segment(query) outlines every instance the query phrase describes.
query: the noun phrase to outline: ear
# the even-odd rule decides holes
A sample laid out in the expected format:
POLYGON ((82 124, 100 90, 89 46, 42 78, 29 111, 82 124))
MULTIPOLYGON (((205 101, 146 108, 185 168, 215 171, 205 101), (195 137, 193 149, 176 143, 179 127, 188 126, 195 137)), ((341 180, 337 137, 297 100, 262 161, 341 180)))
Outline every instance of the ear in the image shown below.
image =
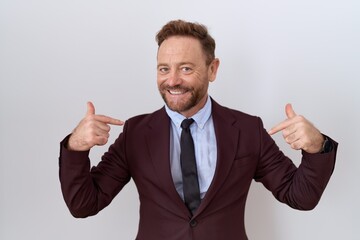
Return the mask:
POLYGON ((218 58, 215 58, 210 64, 208 70, 209 78, 209 82, 211 82, 215 81, 217 73, 218 68, 220 64, 220 62, 218 58))

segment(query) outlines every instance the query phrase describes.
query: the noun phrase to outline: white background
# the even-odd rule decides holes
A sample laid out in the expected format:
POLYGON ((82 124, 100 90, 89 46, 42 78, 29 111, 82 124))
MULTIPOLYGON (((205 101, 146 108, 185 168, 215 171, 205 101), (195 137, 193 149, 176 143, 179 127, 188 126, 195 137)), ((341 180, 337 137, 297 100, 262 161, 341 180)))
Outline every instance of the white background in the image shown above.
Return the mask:
MULTIPOLYGON (((317 208, 309 212, 298 211, 281 204, 260 184, 254 182, 249 195, 246 212, 246 228, 250 239, 260 240, 347 239, 360 239, 359 223, 360 181, 359 147, 360 99, 359 94, 360 44, 360 2, 356 0, 310 0, 294 1, 276 0, 192 1, 86 0, 47 1, 43 0, 1 0, 0 8, 0 240, 34 239, 38 240, 83 239, 134 239, 137 231, 138 215, 138 197, 134 183, 128 184, 109 206, 96 216, 85 219, 75 219, 69 213, 62 198, 58 177, 58 163, 59 143, 76 125, 86 112, 86 100, 94 101, 97 112, 125 120, 132 116, 156 110, 164 104, 156 88, 156 52, 155 33, 170 20, 178 18, 205 24, 217 42, 216 54, 221 63, 217 79, 210 87, 210 93, 221 104, 263 117, 266 129, 285 119, 284 105, 292 102, 295 111, 311 120, 321 130, 340 143, 335 171, 317 208)), ((286 154, 298 161, 300 156, 298 152, 290 149, 278 133, 274 138, 286 154)), ((91 155, 94 165, 108 146, 95 148, 91 155)), ((110 143, 122 131, 120 127, 112 127, 110 143)))

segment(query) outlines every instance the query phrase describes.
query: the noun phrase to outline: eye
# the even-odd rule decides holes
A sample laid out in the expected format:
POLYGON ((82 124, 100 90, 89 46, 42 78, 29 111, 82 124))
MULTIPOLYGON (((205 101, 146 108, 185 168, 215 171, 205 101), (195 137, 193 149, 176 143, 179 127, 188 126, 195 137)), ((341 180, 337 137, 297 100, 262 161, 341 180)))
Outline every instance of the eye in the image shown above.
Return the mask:
POLYGON ((169 68, 167 67, 159 67, 158 70, 159 72, 164 74, 169 72, 169 68))
POLYGON ((189 67, 185 66, 186 67, 182 67, 181 70, 186 73, 190 72, 193 70, 189 67))

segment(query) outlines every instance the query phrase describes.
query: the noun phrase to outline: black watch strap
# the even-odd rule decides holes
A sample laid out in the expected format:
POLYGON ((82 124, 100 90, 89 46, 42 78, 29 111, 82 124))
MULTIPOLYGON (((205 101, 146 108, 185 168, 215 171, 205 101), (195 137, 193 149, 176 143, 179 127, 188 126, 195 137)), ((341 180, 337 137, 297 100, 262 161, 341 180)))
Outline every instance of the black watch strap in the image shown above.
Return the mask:
POLYGON ((322 148, 321 152, 319 153, 330 153, 328 152, 332 151, 333 145, 332 147, 332 143, 331 139, 330 141, 328 137, 324 136, 325 138, 322 148))

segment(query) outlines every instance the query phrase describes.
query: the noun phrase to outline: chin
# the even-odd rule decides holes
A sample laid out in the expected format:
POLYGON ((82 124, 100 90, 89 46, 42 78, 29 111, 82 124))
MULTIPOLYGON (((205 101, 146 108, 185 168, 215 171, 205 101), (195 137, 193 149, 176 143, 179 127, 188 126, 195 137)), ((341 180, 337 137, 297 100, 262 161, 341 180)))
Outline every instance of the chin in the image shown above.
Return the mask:
POLYGON ((190 103, 176 103, 169 101, 165 101, 167 106, 172 110, 181 113, 179 112, 183 112, 187 111, 193 107, 190 103))
POLYGON ((182 114, 182 113, 190 111, 191 109, 196 108, 196 105, 198 105, 201 99, 197 96, 193 94, 187 95, 189 96, 184 96, 181 98, 175 99, 177 98, 171 95, 169 96, 167 91, 163 91, 165 92, 160 92, 163 99, 166 104, 171 110, 182 114))

